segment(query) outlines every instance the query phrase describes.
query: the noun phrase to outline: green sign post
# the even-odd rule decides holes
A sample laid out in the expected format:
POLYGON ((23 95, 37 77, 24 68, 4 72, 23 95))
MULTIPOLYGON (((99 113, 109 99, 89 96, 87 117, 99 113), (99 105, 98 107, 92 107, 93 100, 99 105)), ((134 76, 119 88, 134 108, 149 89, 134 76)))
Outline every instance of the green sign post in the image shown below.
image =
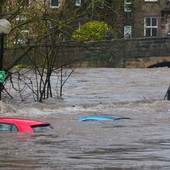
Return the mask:
POLYGON ((5 78, 5 71, 0 71, 0 83, 3 83, 5 78))

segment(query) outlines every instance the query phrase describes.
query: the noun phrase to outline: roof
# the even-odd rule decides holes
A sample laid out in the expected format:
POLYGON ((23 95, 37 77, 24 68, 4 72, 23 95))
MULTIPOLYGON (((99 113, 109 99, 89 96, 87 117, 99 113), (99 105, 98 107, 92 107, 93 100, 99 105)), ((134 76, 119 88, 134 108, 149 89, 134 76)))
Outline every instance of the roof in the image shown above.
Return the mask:
POLYGON ((13 122, 18 123, 22 123, 27 124, 31 126, 41 125, 45 124, 49 124, 49 123, 41 121, 28 119, 22 118, 14 118, 2 117, 1 119, 0 117, 0 122, 9 123, 15 123, 13 122))

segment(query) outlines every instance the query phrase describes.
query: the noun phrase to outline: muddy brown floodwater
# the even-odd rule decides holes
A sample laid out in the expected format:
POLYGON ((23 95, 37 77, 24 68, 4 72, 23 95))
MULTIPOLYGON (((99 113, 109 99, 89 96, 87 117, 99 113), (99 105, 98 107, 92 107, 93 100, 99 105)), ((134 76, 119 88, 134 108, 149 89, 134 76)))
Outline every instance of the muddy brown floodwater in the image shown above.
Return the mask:
POLYGON ((170 170, 170 101, 164 100, 164 96, 170 84, 170 69, 166 68, 140 69, 109 69, 102 68, 94 69, 92 68, 88 69, 76 69, 72 76, 64 87, 63 101, 56 98, 41 103, 12 101, 4 97, 1 107, 5 109, 0 116, 21 117, 44 120, 50 122, 54 128, 52 132, 37 134, 7 133, 4 132, 0 133, 0 169, 7 170, 87 170, 165 170, 170 170), (78 122, 83 116, 105 114, 130 117, 130 119, 113 121, 94 121, 78 122))

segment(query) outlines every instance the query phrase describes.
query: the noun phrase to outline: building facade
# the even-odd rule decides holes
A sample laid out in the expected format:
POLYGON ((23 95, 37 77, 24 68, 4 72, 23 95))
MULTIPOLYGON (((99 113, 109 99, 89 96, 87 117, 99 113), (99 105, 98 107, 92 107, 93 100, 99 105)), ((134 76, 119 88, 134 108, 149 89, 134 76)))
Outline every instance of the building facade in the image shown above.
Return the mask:
POLYGON ((124 37, 128 37, 128 34, 130 35, 129 37, 135 38, 142 37, 164 37, 169 35, 170 33, 170 0, 124 0, 124 15, 125 19, 124 28, 124 37))
POLYGON ((170 0, 16 0, 12 1, 9 0, 5 1, 6 11, 3 11, 13 24, 13 29, 17 28, 15 32, 14 41, 12 41, 16 44, 24 43, 28 37, 32 37, 36 35, 43 30, 46 29, 46 31, 51 28, 56 26, 61 20, 65 23, 72 19, 69 24, 73 24, 75 26, 68 31, 70 35, 69 34, 69 38, 71 38, 71 31, 81 27, 81 25, 90 20, 96 20, 103 21, 110 25, 117 32, 118 38, 123 38, 127 39, 130 38, 153 37, 161 37, 170 36, 170 0))

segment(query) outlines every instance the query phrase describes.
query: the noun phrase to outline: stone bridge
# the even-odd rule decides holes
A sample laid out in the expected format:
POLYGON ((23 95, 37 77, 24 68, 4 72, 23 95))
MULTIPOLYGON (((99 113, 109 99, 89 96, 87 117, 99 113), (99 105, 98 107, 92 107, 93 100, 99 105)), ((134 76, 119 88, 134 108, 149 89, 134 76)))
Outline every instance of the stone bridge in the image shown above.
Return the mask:
POLYGON ((125 67, 145 68, 160 67, 170 67, 170 40, 169 36, 164 38, 141 39, 135 40, 129 40, 127 43, 125 51, 125 57, 128 56, 125 59, 125 67))
MULTIPOLYGON (((103 42, 98 43, 97 47, 100 49, 102 54, 98 53, 100 55, 106 56, 104 58, 114 63, 114 67, 119 67, 124 68, 122 67, 131 68, 140 68, 163 67, 165 66, 170 67, 170 37, 166 37, 162 38, 150 38, 136 39, 122 40, 118 40, 103 42)), ((97 51, 96 48, 95 51, 97 51)))
MULTIPOLYGON (((52 50, 56 56, 56 66, 60 64, 61 60, 62 60, 64 66, 77 67, 95 67, 130 68, 142 68, 161 67, 165 66, 170 67, 170 37, 165 37, 161 38, 151 38, 129 39, 124 39, 94 42, 79 43, 75 42, 65 42, 59 46, 51 46, 50 44, 47 46, 37 46, 33 47, 31 51, 26 55, 30 57, 38 56, 38 61, 43 61, 45 52, 47 47, 52 50)), ((25 64, 29 64, 30 59, 24 58, 24 60, 19 62, 25 64)), ((13 57, 13 54, 11 54, 9 49, 6 57, 9 56, 13 57)), ((23 48, 18 48, 19 53, 23 53, 23 48)), ((10 57, 8 60, 11 61, 10 57)))
POLYGON ((84 45, 84 43, 82 46, 78 46, 70 51, 68 47, 67 50, 67 55, 71 55, 84 56, 81 58, 85 58, 86 59, 79 63, 82 67, 82 62, 86 67, 89 63, 93 66, 100 67, 105 67, 128 68, 141 68, 162 67, 166 67, 164 66, 170 67, 170 37, 164 37, 162 38, 147 38, 120 40, 105 41, 99 42, 89 42, 84 45))

